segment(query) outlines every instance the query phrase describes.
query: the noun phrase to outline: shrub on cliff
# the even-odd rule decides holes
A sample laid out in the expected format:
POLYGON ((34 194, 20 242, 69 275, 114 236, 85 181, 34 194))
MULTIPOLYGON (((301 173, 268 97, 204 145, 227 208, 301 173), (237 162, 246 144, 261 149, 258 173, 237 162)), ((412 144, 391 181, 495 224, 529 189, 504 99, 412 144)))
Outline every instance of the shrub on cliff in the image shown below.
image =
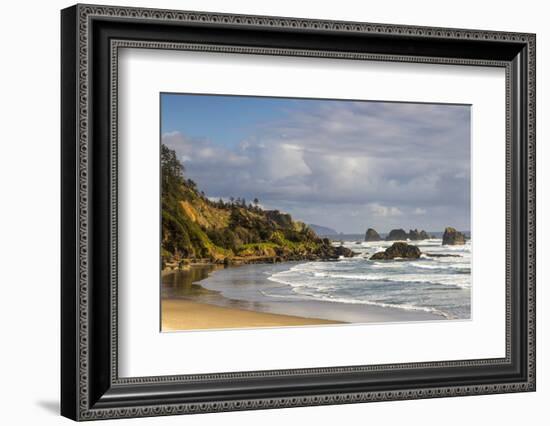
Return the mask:
POLYGON ((230 198, 230 202, 219 201, 211 201, 198 188, 196 183, 184 177, 184 166, 178 161, 175 152, 162 145, 161 150, 162 224, 162 241, 161 250, 163 264, 176 263, 182 259, 210 259, 214 261, 230 263, 231 257, 247 257, 276 256, 282 260, 318 259, 333 259, 340 255, 351 256, 351 251, 336 248, 320 239, 306 224, 293 220, 290 215, 277 210, 267 211, 260 208, 257 202, 247 205, 243 198, 230 198))

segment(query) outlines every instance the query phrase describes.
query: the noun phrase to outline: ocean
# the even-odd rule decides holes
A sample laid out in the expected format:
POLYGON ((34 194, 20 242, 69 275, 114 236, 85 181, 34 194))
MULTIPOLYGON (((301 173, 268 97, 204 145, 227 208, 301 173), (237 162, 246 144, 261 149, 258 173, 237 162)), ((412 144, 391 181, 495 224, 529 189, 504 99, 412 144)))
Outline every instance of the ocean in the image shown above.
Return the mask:
POLYGON ((263 293, 276 297, 302 297, 333 302, 353 304, 366 304, 410 310, 415 310, 435 313, 450 319, 469 319, 471 312, 471 239, 464 246, 441 246, 441 239, 412 242, 424 253, 457 255, 461 257, 430 257, 423 254, 419 260, 370 261, 369 257, 376 252, 385 250, 393 242, 343 242, 343 245, 360 254, 352 258, 342 259, 336 262, 308 262, 295 265, 288 269, 271 275, 268 279, 282 285, 263 293))
MULTIPOLYGON (((392 242, 371 242, 343 241, 342 244, 357 253, 355 257, 329 261, 291 262, 272 264, 254 264, 217 270, 197 283, 203 288, 212 291, 242 308, 256 310, 299 315, 304 304, 295 302, 323 302, 314 304, 330 311, 331 305, 339 308, 331 314, 331 320, 343 315, 342 320, 353 322, 361 321, 361 306, 387 308, 394 312, 432 314, 442 319, 471 319, 471 239, 464 246, 443 246, 440 237, 428 240, 410 242, 420 248, 423 253, 450 254, 457 257, 430 257, 423 254, 419 260, 370 261, 369 256, 390 246, 392 242), (349 315, 345 312, 348 305, 349 315)), ((323 312, 315 313, 308 312, 310 316, 323 318, 323 312)), ((214 296, 209 303, 217 303, 214 296)))

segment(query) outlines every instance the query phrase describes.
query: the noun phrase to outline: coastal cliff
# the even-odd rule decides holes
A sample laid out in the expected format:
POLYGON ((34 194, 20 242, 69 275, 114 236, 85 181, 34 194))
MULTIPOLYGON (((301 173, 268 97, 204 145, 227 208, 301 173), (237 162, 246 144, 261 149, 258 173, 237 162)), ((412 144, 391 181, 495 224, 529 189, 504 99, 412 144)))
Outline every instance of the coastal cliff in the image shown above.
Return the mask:
POLYGON ((228 264, 274 262, 293 260, 327 260, 353 256, 353 252, 345 247, 333 246, 328 239, 320 239, 312 229, 302 222, 294 221, 290 215, 276 210, 265 210, 260 207, 258 200, 248 203, 243 198, 213 201, 197 188, 196 183, 184 177, 184 168, 177 158, 175 152, 161 144, 162 228, 161 249, 162 269, 177 269, 194 262, 206 262, 228 264))

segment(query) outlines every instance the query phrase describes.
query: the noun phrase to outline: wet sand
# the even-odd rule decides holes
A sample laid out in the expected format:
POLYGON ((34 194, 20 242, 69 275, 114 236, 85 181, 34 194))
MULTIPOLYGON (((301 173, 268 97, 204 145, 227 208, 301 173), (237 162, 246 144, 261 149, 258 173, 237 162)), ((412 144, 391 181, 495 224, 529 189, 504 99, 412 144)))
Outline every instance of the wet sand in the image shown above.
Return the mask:
POLYGON ((294 316, 251 311, 202 303, 181 299, 163 299, 162 304, 162 331, 168 331, 200 329, 240 328, 263 327, 302 326, 308 325, 337 324, 341 322, 327 320, 294 316))

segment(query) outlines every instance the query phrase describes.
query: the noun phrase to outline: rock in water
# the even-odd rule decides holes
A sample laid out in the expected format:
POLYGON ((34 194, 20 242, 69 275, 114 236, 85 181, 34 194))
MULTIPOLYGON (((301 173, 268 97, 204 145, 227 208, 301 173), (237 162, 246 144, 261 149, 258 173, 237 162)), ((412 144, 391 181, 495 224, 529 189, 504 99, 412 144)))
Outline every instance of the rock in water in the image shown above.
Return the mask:
POLYGON ((425 230, 417 231, 419 230, 415 229, 409 231, 409 239, 412 241, 429 239, 430 237, 425 230))
POLYGON ((374 254, 370 259, 373 260, 389 260, 397 258, 412 259, 417 259, 420 257, 421 253, 420 249, 416 246, 401 242, 397 242, 383 252, 379 252, 374 254))
POLYGON ((408 234, 402 229, 392 229, 386 238, 386 241, 391 241, 402 240, 404 241, 408 239, 408 234))
POLYGON ((444 232, 442 242, 443 245, 464 245, 465 243, 465 238, 464 234, 451 227, 447 227, 444 232))
POLYGON ((341 257, 352 257, 357 254, 350 249, 342 245, 338 246, 333 246, 328 239, 322 239, 323 244, 318 248, 314 254, 320 259, 328 260, 329 259, 335 260, 341 257))
POLYGON ((341 257, 339 256, 348 257, 353 257, 355 254, 352 250, 343 246, 339 246, 334 248, 334 256, 337 258, 341 257))
POLYGON ((366 232, 365 236, 365 240, 366 242, 373 241, 380 241, 381 239, 380 235, 377 232, 377 231, 371 228, 369 228, 366 232))

